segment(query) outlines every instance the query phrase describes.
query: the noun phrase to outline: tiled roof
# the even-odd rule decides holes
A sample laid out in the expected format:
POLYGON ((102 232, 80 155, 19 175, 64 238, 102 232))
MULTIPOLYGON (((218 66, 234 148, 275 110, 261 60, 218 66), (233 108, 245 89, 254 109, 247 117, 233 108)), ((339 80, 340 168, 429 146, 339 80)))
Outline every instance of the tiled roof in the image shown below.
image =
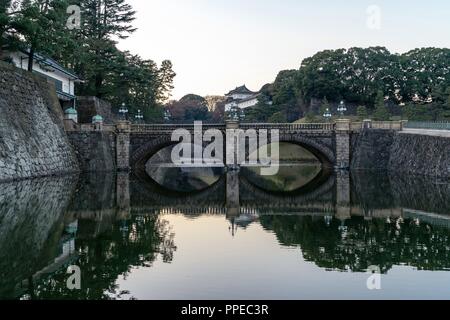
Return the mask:
MULTIPOLYGON (((42 63, 63 73, 69 76, 75 80, 81 79, 75 74, 75 73, 65 68, 59 64, 59 63, 52 59, 41 54, 35 52, 34 57, 35 61, 42 63)), ((22 51, 26 54, 30 53, 29 52, 29 49, 25 50, 22 51)))
POLYGON ((227 95, 238 94, 253 94, 255 93, 250 90, 244 85, 239 87, 238 87, 235 89, 230 91, 227 95))

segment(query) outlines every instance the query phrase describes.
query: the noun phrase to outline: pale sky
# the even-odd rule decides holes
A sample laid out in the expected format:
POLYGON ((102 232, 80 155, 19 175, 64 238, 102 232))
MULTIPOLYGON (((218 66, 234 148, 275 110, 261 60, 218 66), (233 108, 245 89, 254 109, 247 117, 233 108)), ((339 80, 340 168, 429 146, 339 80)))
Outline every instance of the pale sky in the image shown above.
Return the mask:
POLYGON ((450 47, 450 0, 371 0, 316 0, 312 1, 294 0, 127 0, 137 12, 137 19, 134 24, 139 30, 129 38, 120 42, 119 47, 160 63, 164 59, 172 60, 177 75, 174 84, 173 98, 178 99, 189 93, 203 95, 222 95, 239 85, 246 84, 249 89, 257 91, 266 83, 273 82, 278 72, 285 69, 298 69, 302 60, 322 50, 355 46, 364 47, 379 45, 385 46, 392 52, 404 52, 417 47, 450 47), (376 27, 366 10, 373 5, 377 5, 381 11, 380 29, 368 28, 368 20, 376 27))

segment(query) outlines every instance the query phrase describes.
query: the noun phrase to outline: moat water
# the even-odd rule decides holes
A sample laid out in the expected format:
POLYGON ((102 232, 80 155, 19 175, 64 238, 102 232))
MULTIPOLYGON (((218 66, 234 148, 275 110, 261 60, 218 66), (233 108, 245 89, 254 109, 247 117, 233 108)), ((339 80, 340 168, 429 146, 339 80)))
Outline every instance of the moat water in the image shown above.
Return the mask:
POLYGON ((325 172, 308 163, 282 165, 278 175, 269 178, 258 175, 258 169, 249 168, 227 173, 220 169, 147 168, 148 175, 98 174, 40 179, 0 184, 0 299, 450 299, 450 182, 411 176, 364 172, 325 172), (81 289, 70 290, 67 285, 69 266, 79 266, 81 289), (381 274, 372 290, 368 289, 367 282, 375 266, 381 274))

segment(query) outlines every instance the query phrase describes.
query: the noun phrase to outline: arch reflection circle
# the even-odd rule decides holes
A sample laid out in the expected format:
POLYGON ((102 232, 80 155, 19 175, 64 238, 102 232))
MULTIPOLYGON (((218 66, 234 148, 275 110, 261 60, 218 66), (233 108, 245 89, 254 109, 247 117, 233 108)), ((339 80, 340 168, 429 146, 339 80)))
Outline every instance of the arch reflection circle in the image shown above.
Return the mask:
MULTIPOLYGON (((272 176, 267 176, 260 174, 260 168, 256 166, 249 166, 242 169, 241 175, 252 184, 257 187, 266 191, 276 193, 289 193, 299 191, 307 188, 319 179, 331 174, 330 169, 316 157, 313 153, 299 145, 287 142, 280 142, 279 145, 280 154, 279 169, 278 173, 272 176)), ((274 145, 262 146, 257 152, 261 152, 262 148, 272 148, 274 145)), ((264 150, 262 152, 268 152, 264 150)))
MULTIPOLYGON (((241 167, 239 173, 240 179, 244 179, 254 186, 270 193, 285 193, 300 192, 303 190, 312 188, 325 178, 332 174, 329 167, 319 159, 309 150, 297 144, 286 142, 280 142, 278 147, 280 151, 279 164, 279 169, 277 174, 268 176, 261 174, 261 166, 257 165, 250 165, 241 167)), ((175 165, 171 162, 171 154, 175 145, 164 147, 152 156, 147 162, 145 166, 145 173, 151 180, 167 190, 186 193, 202 191, 209 188, 225 177, 226 167, 204 166, 198 167, 190 165, 183 166, 175 165)), ((275 146, 271 144, 262 147, 255 151, 255 153, 266 153, 275 146)))

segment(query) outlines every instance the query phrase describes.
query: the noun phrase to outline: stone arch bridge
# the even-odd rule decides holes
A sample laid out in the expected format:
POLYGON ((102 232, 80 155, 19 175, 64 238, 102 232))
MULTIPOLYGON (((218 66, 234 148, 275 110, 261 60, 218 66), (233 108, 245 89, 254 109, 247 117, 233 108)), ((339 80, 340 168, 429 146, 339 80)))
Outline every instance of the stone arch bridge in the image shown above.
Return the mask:
MULTIPOLYGON (((258 137, 261 130, 279 130, 279 142, 288 142, 302 146, 316 156, 324 165, 342 169, 349 168, 351 155, 350 140, 352 125, 349 120, 339 120, 335 123, 309 124, 240 124, 236 122, 230 121, 225 124, 207 124, 202 126, 203 133, 211 129, 219 130, 224 136, 224 141, 228 141, 227 136, 234 130, 256 130, 258 137)), ((128 170, 137 171, 142 170, 149 159, 163 148, 179 143, 172 140, 172 133, 177 129, 186 129, 193 137, 195 133, 194 125, 139 125, 121 122, 117 124, 116 153, 117 169, 122 170, 128 170)), ((224 155, 228 155, 236 150, 225 143, 224 148, 224 155)), ((270 134, 267 143, 271 143, 270 134)))

